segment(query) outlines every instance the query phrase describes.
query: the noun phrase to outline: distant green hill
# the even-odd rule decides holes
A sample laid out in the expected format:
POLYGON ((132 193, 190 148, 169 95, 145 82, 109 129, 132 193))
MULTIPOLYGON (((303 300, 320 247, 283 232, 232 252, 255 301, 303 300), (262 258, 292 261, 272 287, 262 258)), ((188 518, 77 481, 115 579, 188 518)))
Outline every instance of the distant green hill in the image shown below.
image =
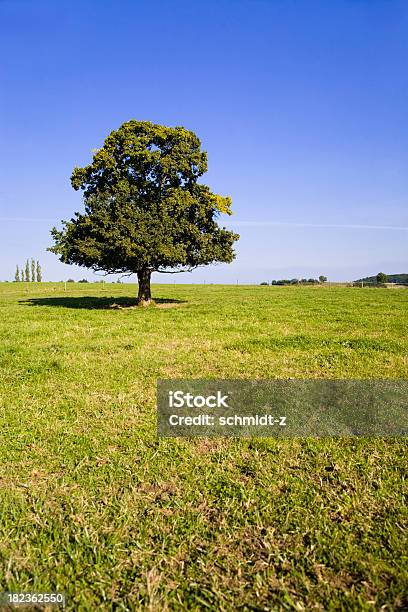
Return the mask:
MULTIPOLYGON (((408 274, 404 273, 400 274, 395 274, 387 275, 387 281, 391 283, 402 284, 408 284, 408 274)), ((360 282, 369 283, 376 283, 376 275, 374 276, 367 277, 360 279, 354 282, 362 283, 360 282)))

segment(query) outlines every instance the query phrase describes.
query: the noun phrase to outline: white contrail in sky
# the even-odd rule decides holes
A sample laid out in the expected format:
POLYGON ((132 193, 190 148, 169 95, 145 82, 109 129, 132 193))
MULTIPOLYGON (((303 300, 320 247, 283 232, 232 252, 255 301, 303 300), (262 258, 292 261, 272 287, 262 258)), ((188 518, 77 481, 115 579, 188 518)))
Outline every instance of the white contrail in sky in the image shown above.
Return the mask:
MULTIPOLYGON (((377 230, 408 231, 408 227, 402 226, 376 225, 352 224, 311 223, 284 222, 272 221, 264 221, 260 220, 256 221, 244 221, 228 219, 224 221, 230 225, 248 227, 288 227, 311 228, 323 228, 346 229, 377 230)), ((33 223, 37 222, 52 223, 59 222, 55 219, 43 218, 7 217, 0 217, 0 222, 22 222, 33 223)))

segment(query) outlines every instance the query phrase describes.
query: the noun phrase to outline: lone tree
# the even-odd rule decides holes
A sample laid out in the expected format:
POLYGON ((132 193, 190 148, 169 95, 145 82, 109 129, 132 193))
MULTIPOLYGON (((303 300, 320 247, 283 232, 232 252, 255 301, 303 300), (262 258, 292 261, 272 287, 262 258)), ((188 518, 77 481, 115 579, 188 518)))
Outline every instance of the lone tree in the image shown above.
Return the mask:
POLYGON ((195 134, 182 127, 171 128, 142 121, 131 120, 109 135, 100 149, 96 151, 91 164, 83 168, 75 168, 70 179, 74 190, 83 190, 85 213, 78 213, 69 221, 65 221, 62 232, 53 227, 52 234, 55 244, 49 250, 59 255, 61 262, 75 264, 107 273, 137 273, 139 286, 138 301, 139 305, 148 305, 151 301, 150 281, 152 272, 170 273, 189 271, 199 266, 220 262, 230 263, 235 257, 233 245, 239 236, 216 224, 220 213, 231 214, 231 199, 214 194, 206 185, 197 182, 207 170, 207 153, 201 150, 201 142, 195 134))
POLYGON ((19 282, 20 280, 20 276, 19 267, 17 264, 16 268, 15 277, 15 282, 19 282))
POLYGON ((381 272, 379 272, 376 277, 377 284, 383 284, 387 282, 387 276, 385 273, 381 272))
POLYGON ((323 284, 323 283, 327 282, 327 277, 323 275, 320 275, 319 278, 319 282, 323 284))

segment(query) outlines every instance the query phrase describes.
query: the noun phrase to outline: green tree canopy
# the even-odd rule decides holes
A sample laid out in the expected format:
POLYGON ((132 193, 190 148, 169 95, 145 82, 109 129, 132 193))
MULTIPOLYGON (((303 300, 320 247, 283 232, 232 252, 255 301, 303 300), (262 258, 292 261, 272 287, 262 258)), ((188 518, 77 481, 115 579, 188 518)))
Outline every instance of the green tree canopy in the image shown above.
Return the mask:
POLYGON ((107 273, 137 273, 139 282, 139 303, 150 303, 150 278, 152 272, 178 272, 217 262, 230 263, 234 258, 233 244, 240 236, 216 224, 220 213, 231 214, 231 199, 214 194, 209 187, 197 181, 207 171, 207 154, 201 150, 201 143, 196 135, 182 127, 171 128, 146 122, 131 120, 109 135, 100 149, 95 152, 91 164, 83 168, 75 168, 70 179, 74 190, 83 190, 85 213, 78 213, 69 221, 65 221, 63 231, 53 229, 54 246, 50 248, 64 263, 75 264, 107 273))
POLYGON ((387 276, 385 273, 381 272, 379 272, 376 277, 377 284, 383 284, 387 282, 387 276))

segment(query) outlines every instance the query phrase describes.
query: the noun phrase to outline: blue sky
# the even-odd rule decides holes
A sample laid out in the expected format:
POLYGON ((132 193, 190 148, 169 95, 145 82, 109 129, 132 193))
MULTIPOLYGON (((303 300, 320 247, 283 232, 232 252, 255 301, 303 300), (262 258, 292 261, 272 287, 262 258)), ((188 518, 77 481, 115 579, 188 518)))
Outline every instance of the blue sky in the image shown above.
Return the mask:
MULTIPOLYGON (((42 260, 45 280, 93 278, 91 271, 61 264, 55 256, 44 251, 51 243, 49 228, 82 207, 81 196, 71 188, 69 178, 74 166, 87 164, 108 133, 130 118, 183 126, 196 131, 209 155, 209 171, 204 179, 217 193, 232 195, 235 215, 225 222, 241 234, 235 262, 176 276, 177 282, 259 282, 276 278, 325 275, 334 280, 346 280, 381 271, 388 273, 408 272, 408 2, 404 0, 208 0, 204 2, 115 0, 0 0, 0 234, 1 264, 0 279, 13 279, 16 264, 30 257, 42 260)), ((174 281, 174 277, 156 275, 155 280, 174 281)))

